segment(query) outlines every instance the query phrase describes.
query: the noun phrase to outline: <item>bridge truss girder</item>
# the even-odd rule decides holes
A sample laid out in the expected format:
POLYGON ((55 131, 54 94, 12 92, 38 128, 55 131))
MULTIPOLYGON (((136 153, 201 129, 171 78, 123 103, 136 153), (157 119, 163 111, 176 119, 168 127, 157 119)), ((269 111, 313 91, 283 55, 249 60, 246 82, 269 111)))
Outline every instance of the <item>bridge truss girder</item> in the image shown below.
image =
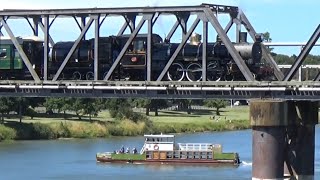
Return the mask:
MULTIPOLYGON (((34 35, 38 36, 38 28, 42 29, 44 36, 44 75, 43 80, 48 82, 48 75, 49 45, 54 46, 54 41, 50 33, 50 28, 54 23, 57 18, 73 18, 81 31, 79 36, 51 81, 57 81, 60 75, 80 41, 85 38, 88 29, 94 24, 95 37, 94 50, 94 80, 98 80, 98 47, 98 40, 100 28, 106 17, 111 16, 124 16, 125 22, 117 34, 122 35, 129 26, 131 34, 127 42, 105 77, 104 80, 109 80, 113 72, 123 56, 131 42, 136 36, 145 22, 148 22, 148 26, 147 61, 147 81, 151 81, 151 54, 152 50, 151 39, 151 35, 153 31, 153 27, 159 16, 166 15, 175 15, 177 19, 166 38, 170 39, 180 25, 182 32, 182 41, 157 79, 157 81, 161 81, 179 52, 183 47, 199 22, 203 21, 203 52, 207 52, 206 46, 208 42, 208 22, 212 25, 219 35, 229 51, 232 57, 247 81, 254 81, 254 77, 245 63, 239 54, 235 49, 227 35, 227 33, 233 24, 237 24, 237 41, 239 38, 240 28, 242 24, 254 40, 256 33, 250 23, 242 12, 239 11, 238 7, 204 4, 199 6, 173 7, 154 7, 132 8, 103 8, 81 9, 70 9, 32 10, 8 10, 0 11, 0 15, 1 23, 0 27, 5 26, 5 30, 9 33, 13 27, 10 28, 6 21, 13 19, 26 19, 28 23, 33 31, 34 35), (230 23, 223 29, 216 15, 220 13, 230 14, 230 23), (190 15, 196 15, 197 17, 193 25, 188 30, 187 25, 190 15), (143 17, 137 26, 135 24, 138 15, 143 17), (80 18, 80 23, 77 18, 80 18)), ((26 64, 34 80, 38 82, 41 81, 40 79, 31 67, 31 63, 27 58, 23 58, 24 63, 26 64)), ((281 77, 281 72, 275 63, 271 63, 275 71, 275 75, 280 81, 281 77)), ((206 75, 206 62, 203 60, 202 75, 206 75)), ((15 36, 11 33, 10 37, 12 41, 15 41, 15 36)), ((23 52, 19 50, 19 54, 23 56, 23 52)), ((202 78, 202 81, 206 81, 206 78, 202 78)), ((203 59, 207 58, 203 55, 203 59)))
POLYGON ((236 100, 251 99, 269 99, 298 100, 320 101, 320 82, 293 82, 260 82, 256 81, 252 82, 217 82, 213 84, 210 82, 173 82, 165 81, 161 82, 131 81, 110 81, 106 82, 92 81, 60 81, 59 83, 52 81, 48 81, 45 83, 36 83, 33 81, 8 81, 4 82, 0 82, 0 97, 12 96, 13 97, 49 97, 71 97, 94 98, 141 98, 164 99, 223 99, 228 100, 232 99, 236 100))

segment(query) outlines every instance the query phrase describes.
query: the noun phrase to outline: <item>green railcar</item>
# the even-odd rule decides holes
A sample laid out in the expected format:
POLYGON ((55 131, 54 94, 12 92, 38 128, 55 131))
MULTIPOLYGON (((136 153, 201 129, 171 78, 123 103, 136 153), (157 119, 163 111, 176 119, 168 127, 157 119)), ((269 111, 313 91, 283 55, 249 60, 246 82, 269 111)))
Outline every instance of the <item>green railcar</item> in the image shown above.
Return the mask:
MULTIPOLYGON (((0 40, 0 78, 3 79, 30 79, 31 75, 17 49, 10 39, 11 38, 7 38, 1 37, 0 40)), ((23 51, 27 57, 33 68, 37 72, 40 77, 41 75, 42 64, 43 58, 43 41, 36 37, 22 38, 18 37, 17 40, 23 51)))

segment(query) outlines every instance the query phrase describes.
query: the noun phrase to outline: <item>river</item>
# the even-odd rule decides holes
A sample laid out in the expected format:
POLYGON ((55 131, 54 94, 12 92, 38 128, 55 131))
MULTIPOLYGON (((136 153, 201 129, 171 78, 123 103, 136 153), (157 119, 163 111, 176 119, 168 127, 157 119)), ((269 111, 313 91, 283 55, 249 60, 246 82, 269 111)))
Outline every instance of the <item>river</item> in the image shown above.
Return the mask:
MULTIPOLYGON (((206 142, 221 143, 225 152, 230 152, 234 151, 238 152, 243 163, 239 167, 227 166, 208 166, 200 165, 196 166, 192 165, 144 165, 122 164, 106 164, 96 163, 95 158, 96 152, 107 151, 112 151, 121 147, 121 145, 140 148, 143 144, 143 137, 115 137, 104 139, 79 139, 57 140, 33 141, 24 141, 4 142, 0 143, 0 179, 8 180, 23 179, 65 179, 69 180, 92 179, 115 179, 134 180, 179 179, 189 180, 202 179, 217 179, 221 180, 242 179, 251 179, 252 163, 252 141, 251 130, 244 130, 240 131, 220 132, 189 134, 178 134, 176 137, 176 142, 206 142)), ((320 135, 320 127, 316 127, 316 144, 315 179, 320 179, 320 145, 319 141, 320 135)))

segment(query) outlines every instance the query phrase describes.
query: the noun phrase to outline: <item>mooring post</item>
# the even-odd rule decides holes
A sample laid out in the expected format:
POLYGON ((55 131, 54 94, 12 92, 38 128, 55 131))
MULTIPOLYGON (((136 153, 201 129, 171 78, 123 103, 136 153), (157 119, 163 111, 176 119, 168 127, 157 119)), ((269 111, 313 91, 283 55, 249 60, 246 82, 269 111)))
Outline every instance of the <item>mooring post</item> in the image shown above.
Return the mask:
POLYGON ((286 160, 284 166, 284 172, 285 177, 296 179, 310 180, 314 180, 314 167, 315 145, 315 126, 318 122, 318 102, 304 101, 298 101, 293 103, 292 104, 289 113, 289 121, 292 122, 287 131, 287 137, 286 141, 287 145, 286 154, 286 160))
POLYGON ((288 123, 288 104, 286 101, 274 100, 252 100, 250 103, 250 119, 252 127, 252 135, 253 141, 252 146, 253 154, 252 179, 257 179, 261 180, 266 179, 283 179, 284 169, 284 160, 285 138, 286 127, 288 123))

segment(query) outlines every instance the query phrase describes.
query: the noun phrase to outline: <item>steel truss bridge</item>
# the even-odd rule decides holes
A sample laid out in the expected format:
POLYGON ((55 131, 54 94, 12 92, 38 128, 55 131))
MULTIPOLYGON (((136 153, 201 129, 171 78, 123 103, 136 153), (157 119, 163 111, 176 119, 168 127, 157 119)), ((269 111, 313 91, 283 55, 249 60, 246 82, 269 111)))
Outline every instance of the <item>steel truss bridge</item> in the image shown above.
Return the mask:
POLYGON ((295 100, 320 100, 320 73, 315 77, 313 81, 299 82, 291 80, 318 39, 320 34, 320 26, 318 26, 287 73, 283 74, 269 52, 266 46, 262 46, 262 55, 266 62, 272 66, 277 81, 267 82, 255 81, 253 75, 235 48, 227 34, 234 24, 236 28, 236 42, 240 42, 241 28, 246 30, 254 42, 257 33, 244 13, 238 7, 209 4, 202 4, 198 6, 147 7, 68 9, 15 10, 11 9, 0 11, 0 40, 5 30, 16 48, 33 79, 32 81, 18 80, 13 81, 5 80, 0 80, 0 96, 9 96, 41 97, 50 96, 99 97, 139 97, 162 98, 211 98, 234 99, 269 98, 277 98, 295 100), (200 22, 202 22, 203 51, 202 62, 202 77, 206 77, 206 59, 208 39, 208 25, 212 26, 218 34, 246 80, 241 82, 231 81, 220 82, 208 81, 204 78, 199 82, 183 82, 163 81, 164 76, 200 22), (116 35, 122 35, 128 27, 131 34, 103 80, 98 80, 99 71, 98 62, 100 29, 106 17, 120 16, 124 18, 125 22, 116 35), (182 28, 182 38, 181 42, 155 81, 151 81, 152 41, 153 28, 159 17, 168 15, 176 17, 176 21, 169 31, 166 39, 170 40, 178 28, 182 28), (125 54, 128 48, 145 23, 147 23, 147 56, 146 81, 111 81, 110 77, 125 54), (52 79, 48 79, 48 66, 50 46, 54 46, 55 42, 50 33, 50 29, 57 18, 65 18, 74 19, 81 32, 59 68, 52 79), (75 81, 62 81, 58 79, 66 65, 82 39, 86 38, 86 33, 92 25, 94 29, 94 80, 90 81, 79 80, 75 81), (39 36, 39 31, 42 31, 44 41, 43 78, 37 74, 13 32, 14 27, 10 26, 8 22, 12 20, 27 21, 35 36, 39 36), (227 25, 223 28, 218 18, 218 14, 228 14, 230 19, 227 25), (187 27, 190 15, 196 17, 191 26, 187 27), (141 17, 140 21, 136 24, 137 17, 141 17))

